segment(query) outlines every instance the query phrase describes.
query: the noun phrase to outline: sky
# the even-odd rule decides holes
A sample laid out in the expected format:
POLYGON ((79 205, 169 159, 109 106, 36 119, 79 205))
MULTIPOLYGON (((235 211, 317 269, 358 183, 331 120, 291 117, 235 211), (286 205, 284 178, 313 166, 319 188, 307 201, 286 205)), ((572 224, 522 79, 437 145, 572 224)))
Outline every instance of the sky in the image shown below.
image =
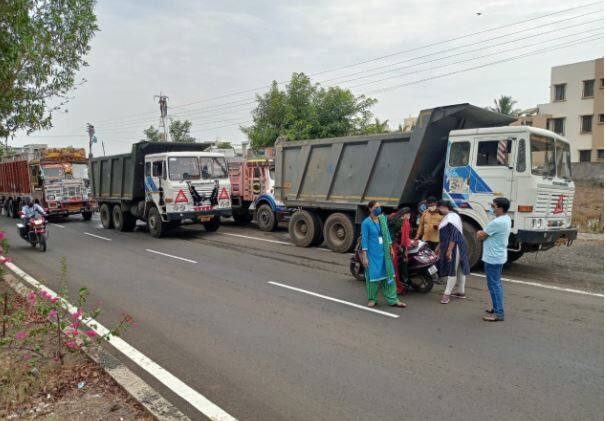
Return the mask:
POLYGON ((238 127, 249 124, 256 94, 262 94, 271 81, 286 82, 293 72, 305 72, 323 86, 337 85, 379 100, 371 111, 395 130, 406 117, 417 116, 421 109, 466 102, 485 107, 502 94, 513 96, 523 110, 549 101, 550 67, 603 57, 603 12, 599 3, 544 0, 526 2, 465 0, 449 1, 432 0, 384 1, 363 0, 239 1, 173 0, 169 1, 141 0, 121 1, 101 0, 96 8, 100 30, 93 39, 86 66, 78 76, 87 81, 71 93, 72 100, 64 109, 53 114, 53 129, 26 135, 21 132, 8 142, 14 146, 44 142, 52 146, 88 147, 87 123, 94 124, 99 142, 94 148, 95 155, 101 154, 101 140, 108 154, 128 152, 131 144, 143 138, 142 130, 159 124, 159 107, 153 95, 168 95, 168 115, 176 119, 189 119, 192 123, 192 135, 200 141, 227 140, 237 144, 247 139, 238 127))

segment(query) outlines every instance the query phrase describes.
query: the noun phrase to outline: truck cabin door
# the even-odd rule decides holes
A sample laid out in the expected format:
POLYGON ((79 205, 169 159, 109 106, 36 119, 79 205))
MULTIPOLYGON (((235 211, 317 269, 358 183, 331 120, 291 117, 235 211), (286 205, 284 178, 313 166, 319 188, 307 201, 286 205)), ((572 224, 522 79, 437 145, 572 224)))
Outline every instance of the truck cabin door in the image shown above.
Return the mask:
POLYGON ((474 189, 475 197, 475 202, 478 203, 486 210, 490 209, 493 199, 497 197, 504 197, 511 198, 514 166, 514 139, 506 136, 495 136, 488 138, 475 138, 474 168, 477 178, 474 189))
POLYGON ((161 159, 155 159, 153 160, 146 161, 145 168, 145 187, 146 193, 150 195, 152 200, 159 205, 160 195, 160 187, 164 187, 166 176, 165 160, 161 159))

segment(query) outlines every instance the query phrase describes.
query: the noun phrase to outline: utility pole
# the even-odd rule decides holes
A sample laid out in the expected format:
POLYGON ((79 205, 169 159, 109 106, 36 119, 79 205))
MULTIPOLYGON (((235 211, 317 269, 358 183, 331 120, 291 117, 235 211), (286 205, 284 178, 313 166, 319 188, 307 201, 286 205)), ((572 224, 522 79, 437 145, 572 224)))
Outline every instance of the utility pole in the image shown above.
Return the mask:
POLYGON ((169 97, 160 93, 160 95, 154 95, 154 99, 158 98, 158 102, 160 106, 160 126, 163 130, 164 136, 164 141, 168 142, 170 141, 169 136, 167 120, 167 108, 168 110, 167 104, 169 97))
POLYGON ((90 160, 93 156, 92 151, 92 146, 95 141, 96 141, 95 134, 95 129, 93 125, 89 123, 87 123, 87 132, 89 136, 89 158, 90 160))

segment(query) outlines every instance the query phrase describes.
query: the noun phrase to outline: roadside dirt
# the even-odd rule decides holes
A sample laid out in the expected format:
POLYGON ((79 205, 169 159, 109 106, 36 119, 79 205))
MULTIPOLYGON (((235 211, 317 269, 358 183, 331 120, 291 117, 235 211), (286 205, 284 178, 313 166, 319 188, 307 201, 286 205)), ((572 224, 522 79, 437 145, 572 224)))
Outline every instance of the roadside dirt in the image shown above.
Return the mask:
MULTIPOLYGON (((33 366, 25 361, 26 352, 0 347, 0 419, 13 420, 148 420, 154 419, 140 404, 129 395, 99 366, 82 353, 67 354, 64 366, 51 360, 40 361, 33 366)), ((4 281, 0 279, 0 297, 8 290, 10 307, 15 312, 26 309, 29 305, 24 299, 10 288, 4 281)), ((8 326, 7 335, 14 333, 13 327, 8 326)))

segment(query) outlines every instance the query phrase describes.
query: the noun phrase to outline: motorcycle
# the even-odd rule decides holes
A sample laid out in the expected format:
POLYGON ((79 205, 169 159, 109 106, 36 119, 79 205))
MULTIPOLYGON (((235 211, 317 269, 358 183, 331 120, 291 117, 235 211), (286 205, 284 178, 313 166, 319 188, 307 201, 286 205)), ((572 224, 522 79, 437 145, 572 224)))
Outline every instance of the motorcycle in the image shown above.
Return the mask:
MULTIPOLYGON (((438 270, 435 264, 437 263, 438 257, 424 241, 417 241, 408 251, 408 279, 400 279, 405 286, 407 291, 413 290, 417 292, 426 293, 431 291, 435 283, 438 283, 438 270)), ((362 263, 361 248, 361 242, 359 238, 353 254, 350 260, 350 271, 354 278, 360 281, 365 281, 365 270, 362 263)))
POLYGON ((38 245, 42 252, 45 252, 47 248, 48 231, 47 230, 47 222, 45 218, 41 216, 37 216, 29 219, 28 221, 22 221, 17 224, 19 236, 26 241, 34 248, 38 245))

